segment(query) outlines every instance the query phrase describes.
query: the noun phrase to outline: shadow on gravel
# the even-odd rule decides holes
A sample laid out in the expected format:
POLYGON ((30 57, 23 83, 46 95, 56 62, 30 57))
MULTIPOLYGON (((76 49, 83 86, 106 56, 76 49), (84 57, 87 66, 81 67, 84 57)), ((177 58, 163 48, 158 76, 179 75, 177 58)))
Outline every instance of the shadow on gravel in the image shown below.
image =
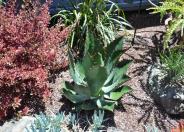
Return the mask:
MULTIPOLYGON (((157 51, 161 51, 163 49, 162 44, 164 32, 157 32, 159 33, 155 33, 151 38, 145 38, 138 36, 136 36, 135 42, 133 47, 135 50, 144 51, 144 55, 139 55, 139 59, 132 55, 126 54, 127 55, 134 61, 134 64, 145 64, 137 67, 132 71, 131 72, 133 75, 133 77, 139 76, 143 76, 145 73, 149 75, 148 68, 151 65, 158 61, 159 52, 157 51), (151 42, 153 43, 153 46, 149 46, 148 43, 150 43, 151 42), (149 42, 148 39, 151 39, 151 41, 149 42), (144 50, 145 48, 150 50, 144 50)), ((157 127, 161 130, 167 132, 168 130, 168 126, 165 125, 165 123, 170 124, 171 128, 173 126, 174 128, 174 124, 167 119, 170 118, 174 119, 166 113, 161 106, 154 101, 155 100, 152 101, 144 99, 138 98, 137 95, 130 94, 129 96, 135 100, 134 103, 125 103, 123 104, 128 105, 133 107, 137 107, 141 108, 144 112, 144 114, 142 114, 138 120, 138 123, 142 122, 145 124, 147 124, 151 118, 157 127)), ((144 78, 140 78, 139 81, 141 85, 141 89, 150 97, 153 99, 149 90, 149 85, 147 81, 146 83, 144 78)))

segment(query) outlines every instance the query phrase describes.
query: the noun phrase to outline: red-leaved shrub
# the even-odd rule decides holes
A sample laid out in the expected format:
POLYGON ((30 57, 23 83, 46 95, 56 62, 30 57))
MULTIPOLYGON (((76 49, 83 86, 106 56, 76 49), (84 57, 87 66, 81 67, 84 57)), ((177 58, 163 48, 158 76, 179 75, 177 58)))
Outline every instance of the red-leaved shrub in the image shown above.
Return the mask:
POLYGON ((50 94, 47 81, 48 77, 48 71, 53 65, 56 58, 56 53, 58 52, 59 46, 66 39, 67 35, 67 29, 60 26, 49 27, 50 16, 48 11, 49 1, 41 5, 38 1, 31 2, 29 0, 20 6, 21 7, 17 6, 16 0, 9 0, 5 6, 0 6, 0 120, 7 116, 8 111, 13 111, 23 115, 29 112, 30 106, 26 106, 26 102, 31 102, 36 96, 43 100, 47 99, 50 94))

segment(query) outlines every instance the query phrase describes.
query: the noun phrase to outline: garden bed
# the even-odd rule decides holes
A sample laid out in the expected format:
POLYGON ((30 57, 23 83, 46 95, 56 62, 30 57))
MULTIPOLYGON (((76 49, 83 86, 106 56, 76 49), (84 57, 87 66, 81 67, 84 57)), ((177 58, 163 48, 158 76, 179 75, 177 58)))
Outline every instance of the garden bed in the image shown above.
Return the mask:
MULTIPOLYGON (((128 74, 131 78, 131 80, 127 82, 127 85, 131 86, 134 91, 130 94, 125 96, 121 101, 122 105, 115 111, 114 115, 109 113, 106 118, 108 120, 104 123, 109 127, 116 127, 118 131, 135 132, 140 132, 144 131, 144 125, 149 124, 157 126, 163 131, 168 131, 173 127, 177 126, 177 119, 172 118, 167 115, 163 109, 156 104, 150 96, 148 89, 147 78, 148 80, 148 67, 152 65, 156 61, 158 56, 157 51, 159 45, 161 45, 159 41, 162 39, 162 36, 165 31, 165 26, 161 25, 159 20, 159 16, 155 15, 156 16, 149 15, 149 12, 144 11, 139 14, 138 12, 132 12, 127 16, 131 21, 133 25, 138 28, 135 41, 132 47, 131 41, 126 43, 125 46, 126 53, 124 54, 122 59, 128 59, 133 60, 133 65, 132 63, 129 69, 128 74), (137 24, 134 23, 139 20, 137 24)), ((71 80, 68 70, 56 74, 57 77, 54 82, 50 83, 53 89, 52 104, 48 104, 47 108, 47 112, 50 113, 50 111, 56 113, 59 111, 67 111, 65 112, 71 111, 71 104, 64 99, 60 94, 62 85, 61 81, 71 80)))
MULTIPOLYGON (((124 50, 125 52, 119 60, 132 60, 133 62, 130 66, 127 74, 131 79, 125 83, 132 88, 132 92, 126 95, 120 100, 116 110, 113 112, 105 112, 104 122, 105 130, 110 131, 140 132, 143 132, 146 125, 150 125, 158 127, 162 131, 169 131, 177 126, 178 126, 178 121, 183 117, 175 116, 169 116, 159 104, 155 102, 149 90, 148 80, 150 74, 149 67, 156 63, 159 57, 158 49, 161 47, 162 43, 163 36, 165 32, 165 27, 160 23, 160 19, 158 15, 151 15, 146 11, 141 11, 140 13, 136 12, 128 12, 127 14, 128 22, 129 20, 135 29, 136 27, 136 34, 133 44, 129 39, 124 45, 124 50)), ((93 111, 84 111, 76 112, 73 108, 73 104, 66 99, 61 93, 64 86, 64 81, 72 82, 72 79, 69 73, 68 67, 64 69, 54 69, 49 76, 49 86, 51 89, 52 95, 49 101, 46 102, 45 111, 46 115, 52 115, 60 112, 64 112, 67 114, 72 113, 76 113, 78 117, 78 121, 81 128, 85 130, 90 127, 88 122, 86 121, 86 117, 90 116, 89 121, 91 118, 93 111)), ((103 91, 98 93, 99 94, 96 98, 96 94, 90 94, 91 97, 86 100, 80 99, 86 103, 92 99, 94 102, 105 98, 105 96, 99 98, 103 92, 104 95, 108 93, 103 91)), ((12 123, 6 122, 1 128, 0 126, 0 131, 10 131, 14 128, 12 123)), ((97 64, 93 67, 91 62, 89 65, 97 71, 101 68, 105 69, 101 61, 103 60, 98 61, 94 63, 97 64), (101 65, 99 67, 98 65, 99 61, 101 65), (100 68, 97 70, 95 69, 100 68)), ((121 80, 115 80, 122 75, 116 76, 115 75, 120 67, 114 67, 112 76, 114 75, 113 82, 114 84, 114 80, 118 82, 121 80), (115 68, 117 71, 114 72, 115 68)), ((102 60, 102 55, 113 60, 114 54, 110 56, 106 56, 98 51, 99 55, 94 54, 102 60)), ((19 106, 21 101, 18 96, 12 101, 17 101, 17 106, 15 108, 19 106)), ((107 109, 107 107, 101 106, 97 105, 99 109, 113 110, 114 108, 107 109)), ((102 81, 104 88, 107 80, 108 84, 109 84, 111 80, 108 82, 108 77, 106 81, 102 81)), ((135 30, 129 30, 131 35, 133 36, 135 30)), ((117 85, 113 92, 119 92, 115 91, 120 87, 117 85)), ((104 77, 107 73, 107 71, 104 71, 104 77)), ((89 84, 84 88, 90 88, 89 84)), ((63 52, 67 51, 63 47, 63 52)), ((112 98, 109 97, 114 104, 115 105, 112 98)), ((120 53, 117 49, 116 53, 120 53)), ((54 50, 50 56, 52 57, 54 50)), ((66 65, 61 58, 61 61, 66 65)), ((123 31, 122 36, 125 35, 123 31)), ((114 49, 119 47, 117 45, 114 49)), ((86 34, 87 38, 89 34, 86 34)), ((94 75, 91 80, 95 81, 93 80, 94 75)), ((45 65, 43 63, 43 68, 45 65)), ((121 31, 119 34, 121 35, 121 31)), ((120 77, 123 78, 124 76, 120 77)))

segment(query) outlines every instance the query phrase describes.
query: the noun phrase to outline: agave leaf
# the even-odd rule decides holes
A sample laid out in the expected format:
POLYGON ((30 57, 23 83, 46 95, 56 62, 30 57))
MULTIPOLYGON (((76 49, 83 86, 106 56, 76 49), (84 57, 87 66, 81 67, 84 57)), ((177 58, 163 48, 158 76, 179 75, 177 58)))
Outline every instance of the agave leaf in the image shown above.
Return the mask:
POLYGON ((77 92, 79 94, 87 96, 90 98, 91 92, 89 88, 90 87, 86 87, 81 85, 74 85, 74 89, 76 93, 77 92))
POLYGON ((130 92, 131 91, 133 90, 128 86, 124 86, 119 88, 113 92, 110 92, 109 99, 114 100, 118 100, 124 95, 130 92))
POLYGON ((120 57, 122 53, 123 52, 119 50, 119 51, 114 52, 112 56, 108 59, 106 63, 106 67, 108 72, 109 73, 115 64, 116 64, 120 57))
POLYGON ((113 111, 115 107, 116 102, 112 101, 105 100, 99 99, 96 101, 96 103, 98 107, 98 108, 106 110, 113 112, 113 111))
POLYGON ((92 68, 91 67, 93 63, 92 64, 92 59, 89 53, 87 52, 83 58, 82 65, 83 65, 84 71, 88 71, 90 69, 88 68, 92 68))
POLYGON ((98 52, 97 54, 92 56, 93 65, 99 66, 103 67, 104 65, 104 63, 103 59, 102 54, 98 52))
POLYGON ((75 64, 75 77, 74 81, 79 85, 87 85, 85 81, 84 80, 85 76, 85 72, 83 67, 81 63, 79 63, 79 62, 75 64))
POLYGON ((106 49, 106 54, 105 58, 106 58, 105 62, 108 72, 110 72, 112 68, 117 62, 119 58, 122 53, 122 51, 123 41, 124 41, 122 37, 119 38, 115 40, 109 45, 108 46, 106 49))
POLYGON ((122 50, 124 39, 121 37, 120 37, 116 39, 107 46, 107 51, 106 49, 107 56, 106 56, 108 59, 112 56, 115 51, 122 50))
POLYGON ((116 82, 114 82, 110 85, 108 86, 104 86, 102 89, 104 93, 108 93, 112 91, 113 90, 115 90, 118 86, 119 88, 119 84, 120 85, 130 79, 129 78, 129 77, 125 75, 120 79, 116 80, 116 82))
POLYGON ((115 74, 113 80, 113 82, 117 82, 118 79, 119 81, 122 77, 123 76, 125 75, 128 69, 128 68, 132 62, 133 61, 127 60, 129 61, 124 61, 123 64, 123 66, 119 68, 117 68, 119 67, 115 68, 115 74))
POLYGON ((94 50, 95 46, 95 39, 93 34, 88 32, 87 32, 85 44, 85 48, 84 53, 85 54, 88 52, 90 52, 94 50))
POLYGON ((110 83, 112 82, 115 72, 115 69, 113 69, 110 73, 107 79, 104 84, 104 86, 106 86, 110 83))
POLYGON ((91 91, 91 95, 96 97, 97 96, 99 95, 100 91, 101 91, 106 79, 107 79, 107 72, 105 68, 103 67, 98 66, 94 66, 87 70, 86 72, 86 80, 91 91))
POLYGON ((75 103, 77 103, 85 101, 89 99, 89 96, 85 95, 86 94, 81 94, 80 92, 80 94, 74 91, 75 87, 74 89, 74 85, 73 87, 69 82, 65 82, 65 87, 63 89, 63 95, 72 102, 75 103))
POLYGON ((79 84, 77 85, 86 84, 84 81, 85 76, 84 73, 84 69, 81 63, 77 62, 79 63, 75 63, 74 60, 74 59, 70 51, 69 52, 70 69, 70 73, 75 83, 79 84))

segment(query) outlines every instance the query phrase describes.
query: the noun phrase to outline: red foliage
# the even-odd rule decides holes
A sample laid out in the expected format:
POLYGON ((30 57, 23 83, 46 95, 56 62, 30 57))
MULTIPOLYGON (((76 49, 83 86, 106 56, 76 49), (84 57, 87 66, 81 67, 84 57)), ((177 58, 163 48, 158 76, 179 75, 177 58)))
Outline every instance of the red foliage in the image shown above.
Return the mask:
POLYGON ((0 120, 5 117, 8 110, 13 109, 23 110, 29 107, 21 106, 23 101, 24 96, 30 95, 37 96, 45 100, 49 94, 48 83, 47 84, 48 73, 48 69, 52 67, 55 59, 56 59, 56 53, 58 52, 59 46, 67 37, 67 29, 63 27, 58 27, 56 26, 48 28, 50 17, 48 10, 49 1, 44 4, 40 4, 37 2, 31 2, 33 3, 25 2, 18 11, 16 4, 16 0, 10 0, 5 7, 0 6, 0 120))

